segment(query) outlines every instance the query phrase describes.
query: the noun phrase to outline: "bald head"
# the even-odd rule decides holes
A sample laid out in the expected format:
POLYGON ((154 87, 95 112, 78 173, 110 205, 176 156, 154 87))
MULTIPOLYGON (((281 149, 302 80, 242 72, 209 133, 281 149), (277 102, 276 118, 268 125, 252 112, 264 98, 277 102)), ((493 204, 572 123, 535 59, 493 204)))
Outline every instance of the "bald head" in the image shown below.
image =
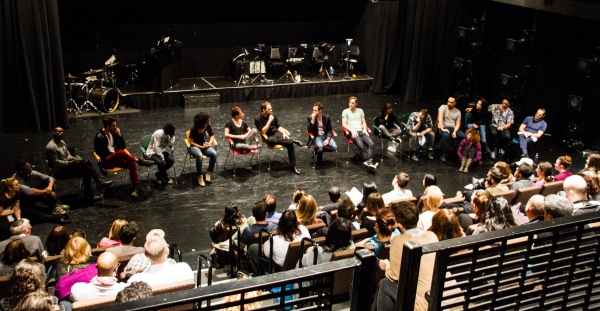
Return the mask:
POLYGON ((545 199, 544 196, 540 195, 534 195, 528 201, 526 206, 525 213, 529 219, 530 220, 532 220, 539 217, 543 217, 544 215, 544 204, 545 199))
POLYGON ((563 184, 563 188, 565 192, 568 199, 572 202, 577 202, 583 200, 588 200, 587 191, 587 184, 585 180, 581 176, 577 175, 572 175, 565 179, 563 184))
POLYGON ((97 262, 98 277, 114 277, 118 268, 119 260, 118 256, 114 253, 109 251, 105 251, 98 257, 97 262))

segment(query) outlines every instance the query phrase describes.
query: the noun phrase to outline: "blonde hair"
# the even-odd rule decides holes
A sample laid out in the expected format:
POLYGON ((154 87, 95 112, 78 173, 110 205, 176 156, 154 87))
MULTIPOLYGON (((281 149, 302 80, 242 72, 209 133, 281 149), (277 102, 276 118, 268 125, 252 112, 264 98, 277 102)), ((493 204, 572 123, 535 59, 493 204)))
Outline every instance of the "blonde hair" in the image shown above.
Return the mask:
POLYGON ((120 240, 120 236, 121 228, 128 223, 126 220, 120 219, 116 219, 113 223, 110 230, 108 238, 111 240, 116 240, 114 241, 120 240))
POLYGON ((431 186, 427 188, 426 188, 424 192, 423 197, 425 199, 424 204, 424 211, 430 211, 437 212, 442 203, 443 198, 443 194, 440 188, 436 186, 431 186))
POLYGON ((62 264, 67 264, 74 265, 78 264, 87 263, 91 255, 91 248, 87 241, 79 236, 74 238, 70 239, 65 248, 64 254, 61 260, 62 264))
POLYGON ((296 213, 298 219, 298 223, 304 225, 311 225, 317 223, 316 215, 317 209, 317 204, 315 200, 311 195, 306 194, 299 200, 298 207, 296 213))
MULTIPOLYGON (((228 303, 240 301, 241 297, 241 294, 237 294, 231 295, 224 297, 223 303, 228 303)), ((257 290, 253 291, 247 292, 244 295, 244 299, 246 300, 261 296, 262 292, 261 290, 257 290)), ((261 301, 254 301, 256 302, 249 303, 244 305, 244 310, 250 310, 255 309, 261 306, 261 301)), ((239 311, 241 306, 234 306, 223 309, 225 311, 239 311)), ((238 275, 237 280, 246 279, 250 279, 250 277, 243 275, 238 275)))
POLYGON ((6 192, 12 187, 15 180, 16 179, 12 177, 8 177, 10 178, 7 178, 0 180, 0 193, 2 193, 6 192))

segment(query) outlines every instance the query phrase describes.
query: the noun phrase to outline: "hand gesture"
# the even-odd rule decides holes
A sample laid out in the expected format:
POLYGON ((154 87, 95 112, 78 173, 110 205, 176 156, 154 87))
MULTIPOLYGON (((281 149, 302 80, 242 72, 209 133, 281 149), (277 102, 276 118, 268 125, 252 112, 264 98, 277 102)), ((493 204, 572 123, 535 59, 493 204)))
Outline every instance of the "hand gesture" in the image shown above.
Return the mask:
POLYGON ((268 121, 273 121, 274 117, 272 114, 270 116, 269 114, 268 121))
POLYGON ((355 130, 351 130, 351 136, 352 138, 356 138, 358 136, 358 132, 354 131, 355 130))
POLYGON ((120 128, 116 127, 115 128, 115 134, 120 137, 121 135, 120 128))

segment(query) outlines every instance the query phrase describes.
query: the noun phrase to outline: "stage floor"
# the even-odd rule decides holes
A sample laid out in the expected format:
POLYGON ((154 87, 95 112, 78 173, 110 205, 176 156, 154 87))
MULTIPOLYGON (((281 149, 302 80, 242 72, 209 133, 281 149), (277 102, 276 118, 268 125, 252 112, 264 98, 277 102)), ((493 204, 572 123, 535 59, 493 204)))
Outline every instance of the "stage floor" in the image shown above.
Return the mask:
MULTIPOLYGON (((239 157, 237 161, 237 174, 233 179, 231 159, 224 165, 228 150, 222 127, 230 118, 231 104, 222 104, 216 107, 202 109, 211 114, 211 121, 218 143, 218 173, 206 187, 199 187, 194 181, 197 175, 189 173, 189 161, 182 137, 191 126, 193 118, 199 109, 170 108, 141 110, 137 113, 114 114, 131 153, 141 157, 140 138, 170 122, 177 127, 175 150, 175 164, 177 185, 158 187, 154 184, 155 167, 150 169, 150 186, 139 199, 131 199, 128 177, 123 173, 108 175, 108 179, 115 181, 115 185, 107 190, 104 199, 91 205, 82 203, 77 180, 57 181, 57 191, 64 203, 71 205, 72 224, 67 225, 68 229, 81 228, 87 232, 87 238, 92 246, 108 234, 111 224, 117 218, 138 222, 141 231, 134 245, 143 246, 146 233, 153 228, 165 229, 167 242, 177 244, 182 248, 184 260, 197 270, 197 255, 209 253, 211 245, 208 231, 222 215, 225 203, 236 202, 245 216, 251 216, 251 205, 269 191, 277 196, 279 211, 286 209, 290 203, 294 189, 302 188, 315 197, 320 206, 328 203, 328 187, 337 186, 344 192, 355 187, 360 190, 365 182, 374 181, 382 194, 392 190, 392 181, 397 171, 404 171, 412 177, 407 187, 415 194, 422 193, 422 179, 425 173, 435 174, 446 197, 452 197, 475 177, 484 177, 494 161, 486 157, 484 166, 471 169, 467 175, 458 172, 459 163, 450 161, 442 164, 439 159, 414 162, 398 158, 387 151, 383 151, 383 161, 375 172, 368 171, 362 164, 346 163, 348 144, 341 135, 341 111, 347 107, 347 95, 272 100, 273 109, 282 126, 291 131, 293 136, 306 141, 306 117, 312 112, 312 104, 317 101, 323 103, 326 113, 332 116, 333 127, 338 133, 339 155, 329 154, 325 155, 325 165, 313 170, 310 150, 297 148, 298 167, 303 175, 295 175, 290 172, 286 156, 282 159, 277 152, 271 152, 271 170, 267 171, 268 160, 265 150, 261 153, 260 175, 256 159, 250 164, 250 156, 239 157), (184 174, 180 176, 186 159, 184 174)), ((34 165, 34 169, 44 172, 48 171, 45 161, 44 147, 51 138, 51 133, 22 133, 18 134, 0 134, 4 147, 0 157, 0 178, 10 177, 14 172, 13 164, 23 156, 34 165)), ((101 114, 90 114, 89 116, 70 120, 70 128, 66 130, 65 141, 83 157, 92 160, 93 138, 101 127, 101 114)), ((399 99, 389 95, 358 94, 358 107, 364 109, 369 125, 385 102, 399 103, 393 106, 397 114, 426 108, 436 112, 440 102, 426 103, 418 106, 401 104, 399 99)), ((540 141, 538 148, 542 160, 553 162, 557 156, 565 154, 548 136, 540 141)), ((254 118, 260 113, 260 101, 237 103, 245 112, 247 123, 254 127, 254 118)), ((45 239, 54 224, 38 224, 33 226, 33 234, 45 239)), ((571 155, 574 159, 572 171, 578 171, 585 165, 582 156, 571 155)), ((139 176, 145 188, 148 184, 148 174, 145 168, 140 168, 139 176)), ((375 145, 374 153, 378 159, 382 154, 379 139, 373 138, 375 145)), ((354 155, 355 147, 350 145, 350 155, 354 155)), ((192 172, 196 168, 192 162, 192 172)))

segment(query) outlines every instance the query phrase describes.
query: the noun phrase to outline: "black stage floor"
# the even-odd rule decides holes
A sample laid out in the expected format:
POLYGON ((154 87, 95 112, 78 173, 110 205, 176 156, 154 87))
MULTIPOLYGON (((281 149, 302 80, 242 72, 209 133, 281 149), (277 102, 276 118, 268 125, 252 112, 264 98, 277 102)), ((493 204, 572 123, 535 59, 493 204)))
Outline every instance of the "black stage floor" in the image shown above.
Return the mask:
MULTIPOLYGON (((288 207, 294 189, 303 188, 315 197, 320 206, 328 202, 327 189, 332 186, 338 186, 344 191, 356 187, 360 190, 365 182, 374 181, 382 193, 390 191, 393 177, 400 170, 412 176, 408 188, 416 194, 422 192, 422 179, 425 173, 435 174, 446 196, 451 197, 474 177, 484 177, 493 161, 486 157, 484 166, 470 170, 468 174, 458 173, 458 162, 441 163, 438 159, 415 162, 400 159, 385 151, 384 160, 375 172, 369 172, 361 164, 347 163, 347 143, 341 135, 336 138, 339 148, 339 157, 336 164, 334 154, 325 154, 325 165, 313 171, 310 152, 304 149, 297 149, 298 165, 303 175, 293 175, 288 168, 287 159, 275 158, 270 171, 266 170, 267 158, 264 150, 261 156, 261 167, 259 175, 255 157, 252 167, 249 163, 249 156, 239 158, 236 178, 231 175, 231 158, 225 170, 224 164, 228 149, 222 131, 225 122, 230 119, 230 109, 234 104, 221 104, 220 106, 202 109, 211 114, 211 123, 216 132, 218 143, 218 174, 212 183, 202 188, 190 181, 190 173, 180 174, 187 154, 182 137, 191 126, 193 117, 200 109, 171 108, 148 110, 141 110, 137 113, 115 114, 129 150, 136 156, 141 156, 140 138, 170 122, 177 127, 175 155, 178 181, 176 185, 159 188, 151 181, 151 188, 139 199, 130 199, 128 182, 122 183, 124 173, 107 177, 123 184, 108 189, 103 200, 87 206, 79 199, 78 180, 57 181, 57 189, 64 203, 71 205, 71 218, 74 223, 67 225, 68 229, 83 228, 87 233, 88 240, 93 246, 107 234, 112 222, 118 218, 139 222, 141 230, 136 245, 142 246, 147 232, 154 228, 164 228, 168 243, 177 243, 183 250, 183 259, 196 269, 197 254, 208 254, 211 243, 207 232, 222 215, 224 205, 230 201, 236 202, 246 216, 251 216, 251 205, 269 191, 278 198, 278 211, 288 207)), ((341 134, 341 111, 347 107, 347 95, 272 100, 274 114, 278 116, 282 125, 291 131, 293 136, 305 140, 306 117, 311 113, 313 102, 320 101, 325 105, 325 113, 332 115, 334 129, 341 134)), ((18 134, 0 134, 4 147, 0 157, 0 177, 8 177, 14 173, 13 164, 23 156, 34 165, 36 170, 47 172, 45 161, 44 147, 51 138, 51 133, 37 134, 22 133, 18 134)), ((92 158, 94 136, 101 127, 101 115, 93 114, 88 117, 72 119, 64 140, 84 158, 92 158)), ((366 94, 358 94, 359 104, 371 121, 385 102, 401 102, 395 96, 366 94)), ((553 144, 551 137, 543 137, 538 146, 541 159, 553 162, 563 151, 553 144)), ((253 128, 253 118, 259 114, 260 101, 237 103, 245 112, 247 121, 253 128)), ((431 102, 418 107, 399 104, 394 106, 397 114, 424 108, 436 111, 440 102, 431 102)), ((54 224, 34 225, 33 233, 44 240, 54 224)), ((573 172, 584 167, 584 158, 574 155, 573 172)), ((139 172, 143 185, 147 185, 147 171, 142 167, 139 172)), ((380 157, 379 139, 373 138, 376 143, 375 156, 380 157)), ((155 169, 151 169, 150 174, 153 180, 155 169)), ((350 146, 350 154, 354 154, 354 147, 350 146)))

